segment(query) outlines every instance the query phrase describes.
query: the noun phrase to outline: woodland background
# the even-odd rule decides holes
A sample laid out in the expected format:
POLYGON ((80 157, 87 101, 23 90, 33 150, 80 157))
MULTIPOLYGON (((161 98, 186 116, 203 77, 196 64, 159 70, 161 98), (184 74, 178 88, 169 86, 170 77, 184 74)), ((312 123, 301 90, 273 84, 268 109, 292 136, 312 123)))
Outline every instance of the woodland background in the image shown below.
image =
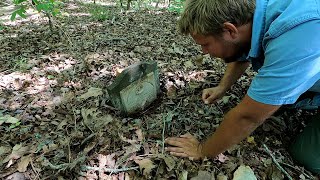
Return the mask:
POLYGON ((124 0, 120 1, 102 0, 89 1, 83 0, 32 0, 5 0, 0 2, 0 180, 12 177, 23 179, 192 179, 230 179, 255 177, 259 179, 312 179, 316 177, 295 163, 290 157, 286 149, 292 138, 302 129, 312 113, 298 110, 282 109, 269 119, 248 138, 213 160, 194 161, 187 159, 173 157, 164 152, 164 139, 171 136, 176 136, 190 132, 202 140, 215 131, 226 112, 238 104, 246 92, 254 73, 249 69, 223 98, 212 105, 206 105, 200 100, 202 89, 216 86, 223 75, 225 67, 221 60, 202 55, 201 50, 190 37, 180 35, 176 29, 176 24, 183 7, 183 0, 124 0), (156 101, 143 112, 129 117, 121 116, 118 110, 111 106, 106 89, 113 81, 117 71, 139 61, 157 61, 160 73, 161 93, 156 101), (242 175, 235 173, 237 169, 242 175))

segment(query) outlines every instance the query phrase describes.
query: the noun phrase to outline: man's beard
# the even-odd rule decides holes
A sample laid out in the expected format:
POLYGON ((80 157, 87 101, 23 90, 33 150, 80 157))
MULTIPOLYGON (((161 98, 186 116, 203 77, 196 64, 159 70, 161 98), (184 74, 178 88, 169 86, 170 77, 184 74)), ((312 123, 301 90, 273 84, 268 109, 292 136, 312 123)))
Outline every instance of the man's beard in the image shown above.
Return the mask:
POLYGON ((229 63, 237 61, 241 58, 248 55, 250 48, 250 44, 248 43, 234 43, 230 44, 228 42, 229 46, 231 44, 232 48, 236 49, 235 50, 235 52, 232 56, 223 58, 223 60, 226 62, 224 63, 229 63))

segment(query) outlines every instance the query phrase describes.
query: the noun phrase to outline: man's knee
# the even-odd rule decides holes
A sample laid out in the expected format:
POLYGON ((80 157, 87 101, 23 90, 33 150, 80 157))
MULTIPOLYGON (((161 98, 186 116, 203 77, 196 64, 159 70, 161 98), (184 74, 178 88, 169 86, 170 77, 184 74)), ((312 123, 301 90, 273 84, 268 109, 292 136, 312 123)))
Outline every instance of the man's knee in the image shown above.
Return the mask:
POLYGON ((303 131, 295 140, 295 142, 291 145, 290 150, 292 157, 307 169, 315 173, 320 174, 320 114, 313 119, 303 131))

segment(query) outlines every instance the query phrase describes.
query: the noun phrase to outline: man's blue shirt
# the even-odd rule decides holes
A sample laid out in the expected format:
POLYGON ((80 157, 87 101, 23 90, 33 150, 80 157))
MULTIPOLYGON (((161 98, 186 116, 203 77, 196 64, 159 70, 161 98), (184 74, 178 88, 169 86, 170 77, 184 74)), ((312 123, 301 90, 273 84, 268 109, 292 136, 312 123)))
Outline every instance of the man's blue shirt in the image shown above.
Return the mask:
POLYGON ((258 73, 252 82, 247 94, 253 99, 259 102, 267 104, 276 105, 291 104, 295 102, 302 93, 312 88, 320 91, 320 87, 314 87, 320 85, 320 0, 256 0, 256 7, 254 15, 252 32, 251 47, 247 58, 251 61, 253 69, 257 71, 258 73))

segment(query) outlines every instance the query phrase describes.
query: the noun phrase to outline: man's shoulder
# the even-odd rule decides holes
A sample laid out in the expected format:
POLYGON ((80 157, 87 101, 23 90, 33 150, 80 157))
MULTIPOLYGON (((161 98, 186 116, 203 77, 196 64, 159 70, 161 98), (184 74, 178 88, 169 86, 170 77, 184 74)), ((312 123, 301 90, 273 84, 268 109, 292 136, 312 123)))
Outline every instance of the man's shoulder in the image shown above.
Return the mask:
POLYGON ((303 3, 299 0, 285 0, 281 1, 277 0, 269 0, 266 8, 265 17, 265 37, 272 38, 277 37, 295 27, 301 24, 311 20, 320 19, 320 0, 304 0, 303 3))

